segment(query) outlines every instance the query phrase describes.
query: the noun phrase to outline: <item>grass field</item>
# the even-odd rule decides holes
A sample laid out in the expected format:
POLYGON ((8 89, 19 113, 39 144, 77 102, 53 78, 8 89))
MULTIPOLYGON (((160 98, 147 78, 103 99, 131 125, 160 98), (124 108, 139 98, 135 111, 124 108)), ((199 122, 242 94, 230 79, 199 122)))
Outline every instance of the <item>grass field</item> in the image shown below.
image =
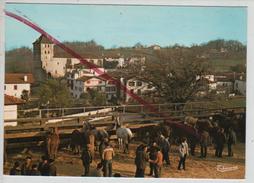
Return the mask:
POLYGON ((211 70, 211 71, 222 72, 231 71, 231 67, 233 66, 240 65, 245 66, 246 62, 246 60, 242 59, 224 59, 226 60, 220 59, 213 59, 215 60, 210 60, 208 64, 208 65, 211 70))

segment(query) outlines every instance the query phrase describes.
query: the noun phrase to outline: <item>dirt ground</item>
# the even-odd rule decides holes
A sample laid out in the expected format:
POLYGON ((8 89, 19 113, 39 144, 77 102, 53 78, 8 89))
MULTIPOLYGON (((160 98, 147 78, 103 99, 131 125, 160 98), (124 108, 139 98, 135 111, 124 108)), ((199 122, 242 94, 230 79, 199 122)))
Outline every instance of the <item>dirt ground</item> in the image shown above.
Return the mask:
MULTIPOLYGON (((170 155, 170 159, 171 165, 169 166, 164 165, 162 171, 162 177, 167 178, 200 178, 223 179, 244 179, 245 175, 245 144, 237 144, 234 148, 234 157, 227 157, 227 148, 224 149, 224 153, 222 158, 214 158, 214 151, 213 147, 208 147, 208 157, 205 159, 199 157, 199 147, 196 148, 196 156, 191 156, 187 157, 186 164, 186 170, 177 171, 177 167, 179 159, 177 151, 177 146, 172 146, 170 155), (218 167, 223 167, 223 169, 218 169, 218 167)), ((70 152, 62 150, 61 149, 55 162, 57 169, 57 174, 60 176, 81 176, 83 173, 83 168, 81 160, 78 155, 74 155, 70 152)), ((124 154, 118 151, 118 150, 115 146, 116 155, 113 162, 113 173, 121 173, 122 176, 127 177, 133 177, 135 174, 135 166, 134 162, 135 154, 135 150, 138 144, 136 143, 130 145, 130 150, 129 154, 124 154)), ((21 153, 17 154, 12 154, 8 155, 8 161, 4 167, 4 173, 8 174, 9 171, 15 160, 24 158, 28 155, 25 153, 21 153)), ((35 163, 39 161, 41 154, 37 152, 30 152, 35 163)), ((100 159, 97 152, 95 158, 91 166, 94 168, 100 159)), ((147 163, 146 173, 146 177, 149 178, 149 164, 147 163)))

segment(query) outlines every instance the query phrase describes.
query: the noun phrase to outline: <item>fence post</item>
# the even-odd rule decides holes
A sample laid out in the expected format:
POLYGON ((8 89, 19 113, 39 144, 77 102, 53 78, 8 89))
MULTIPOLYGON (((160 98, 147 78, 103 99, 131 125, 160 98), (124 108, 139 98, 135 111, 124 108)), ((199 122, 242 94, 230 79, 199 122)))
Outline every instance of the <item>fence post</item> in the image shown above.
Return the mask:
POLYGON ((86 109, 85 111, 85 106, 83 109, 83 113, 85 113, 86 109))
POLYGON ((64 108, 62 108, 62 116, 64 116, 64 108))
POLYGON ((39 110, 39 117, 41 120, 42 116, 42 112, 40 108, 39 110))
POLYGON ((126 111, 125 106, 125 104, 123 107, 123 114, 125 114, 125 109, 126 111))

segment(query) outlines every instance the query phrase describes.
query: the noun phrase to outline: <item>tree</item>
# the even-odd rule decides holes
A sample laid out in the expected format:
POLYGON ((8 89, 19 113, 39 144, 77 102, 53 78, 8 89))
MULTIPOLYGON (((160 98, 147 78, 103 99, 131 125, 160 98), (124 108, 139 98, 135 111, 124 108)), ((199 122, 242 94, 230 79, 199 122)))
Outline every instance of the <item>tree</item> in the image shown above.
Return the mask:
POLYGON ((244 65, 242 64, 238 64, 234 66, 231 66, 231 71, 239 73, 246 73, 246 69, 244 65))
POLYGON ((105 94, 100 92, 95 89, 89 89, 87 93, 85 93, 81 94, 80 99, 78 99, 83 101, 81 101, 84 105, 97 106, 106 105, 107 101, 106 95, 105 94))
POLYGON ((42 106, 46 106, 50 108, 55 108, 57 107, 62 108, 71 106, 72 102, 72 98, 70 94, 69 90, 65 81, 60 79, 49 79, 47 80, 41 84, 38 90, 39 100, 40 105, 42 106))
POLYGON ((136 67, 138 66, 127 68, 126 76, 134 76, 139 80, 141 80, 155 87, 156 90, 149 94, 158 97, 164 102, 169 102, 184 103, 193 98, 200 88, 204 84, 200 78, 205 73, 206 69, 206 65, 204 64, 204 60, 200 60, 196 55, 198 54, 191 50, 179 48, 173 51, 164 53, 161 52, 157 54, 156 58, 148 60, 144 66, 136 67))
POLYGON ((21 95, 21 99, 27 102, 29 101, 29 92, 27 90, 23 90, 21 95))

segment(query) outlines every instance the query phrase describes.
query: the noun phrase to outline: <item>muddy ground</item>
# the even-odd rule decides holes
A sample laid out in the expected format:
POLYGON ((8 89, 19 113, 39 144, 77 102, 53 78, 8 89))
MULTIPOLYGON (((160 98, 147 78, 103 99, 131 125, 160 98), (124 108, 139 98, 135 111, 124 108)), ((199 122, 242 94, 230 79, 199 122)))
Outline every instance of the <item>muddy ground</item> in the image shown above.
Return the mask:
MULTIPOLYGON (((177 167, 179 159, 177 151, 177 146, 172 146, 170 156, 171 165, 169 166, 164 165, 162 171, 162 177, 177 178, 194 178, 231 179, 243 179, 245 176, 245 144, 237 144, 234 148, 234 157, 227 157, 227 148, 225 147, 224 151, 223 158, 218 158, 214 157, 214 150, 212 146, 208 148, 208 157, 204 159, 199 158, 199 147, 196 148, 196 156, 191 156, 187 157, 186 164, 186 171, 180 170, 182 171, 177 170, 177 167), (218 171, 218 166, 223 167, 222 171, 218 171)), ((80 156, 74 155, 67 150, 60 150, 57 158, 55 162, 57 169, 57 174, 60 176, 81 176, 83 173, 83 168, 80 156)), ((135 143, 130 145, 130 150, 129 154, 124 154, 118 151, 118 150, 114 143, 113 146, 115 147, 116 155, 113 162, 113 173, 120 172, 122 176, 127 177, 133 177, 135 173, 135 166, 134 162, 135 154, 135 150, 138 144, 139 143, 135 143)), ((27 152, 25 153, 19 152, 21 153, 9 154, 8 156, 8 160, 4 167, 4 173, 8 174, 9 171, 15 160, 24 158, 27 156, 27 152)), ((30 152, 30 156, 31 154, 35 163, 39 161, 41 154, 40 152, 30 152)), ((93 169, 99 161, 98 153, 96 153, 96 160, 91 164, 93 169)), ((149 178, 149 166, 147 162, 146 177, 149 178)))

